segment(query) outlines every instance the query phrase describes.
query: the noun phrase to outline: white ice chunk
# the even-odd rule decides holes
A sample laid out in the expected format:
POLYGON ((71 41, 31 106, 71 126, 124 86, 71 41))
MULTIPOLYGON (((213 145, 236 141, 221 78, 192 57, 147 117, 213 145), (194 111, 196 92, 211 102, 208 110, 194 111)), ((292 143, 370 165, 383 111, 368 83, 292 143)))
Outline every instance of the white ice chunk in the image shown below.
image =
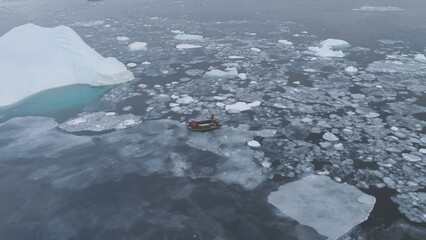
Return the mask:
POLYGON ((338 137, 333 134, 329 132, 325 133, 322 137, 324 137, 322 138, 328 141, 338 141, 339 139, 338 137))
POLYGON ((237 60, 239 59, 243 59, 246 57, 240 56, 236 56, 232 55, 234 56, 228 56, 229 59, 237 60))
POLYGON ((238 76, 241 80, 246 80, 247 78, 247 74, 245 73, 239 73, 238 76))
POLYGON ((222 78, 233 78, 238 76, 238 72, 237 68, 228 68, 224 71, 216 69, 211 70, 205 73, 205 75, 209 77, 222 78))
POLYGON ((423 54, 416 54, 414 58, 416 61, 421 62, 425 62, 426 64, 426 56, 423 54))
POLYGON ((408 161, 413 162, 417 162, 421 160, 421 158, 413 154, 407 153, 403 153, 402 155, 405 160, 408 161))
POLYGON ((117 37, 117 40, 120 41, 127 41, 130 39, 127 37, 122 36, 120 37, 121 36, 117 37))
POLYGON ((126 82, 134 79, 133 74, 127 70, 126 66, 115 58, 104 58, 84 42, 75 31, 68 27, 64 26, 60 26, 52 28, 46 28, 30 24, 25 24, 11 30, 0 38, 0 106, 4 106, 12 104, 28 96, 41 91, 52 88, 75 84, 106 85, 126 82))
POLYGON ((294 44, 293 43, 287 40, 278 40, 278 43, 286 46, 290 46, 294 44))
POLYGON ((251 140, 247 142, 247 145, 250 147, 255 148, 259 148, 261 145, 258 141, 254 140, 251 140))
POLYGON ((129 47, 128 45, 130 51, 136 51, 147 50, 147 43, 145 42, 134 42, 130 44, 129 43, 129 47))
POLYGON ((178 40, 181 40, 186 41, 184 40, 191 41, 201 41, 203 40, 203 36, 199 35, 187 34, 178 34, 180 35, 176 35, 174 38, 178 40))
POLYGON ((258 48, 250 48, 250 50, 254 51, 252 52, 260 53, 262 50, 258 48))
POLYGON ((226 105, 225 108, 229 113, 235 113, 249 110, 253 107, 259 106, 261 103, 260 101, 256 101, 251 103, 241 102, 237 102, 234 104, 226 105))
POLYGON ((356 73, 358 72, 358 68, 351 66, 349 66, 345 68, 345 70, 346 72, 351 74, 356 73))
POLYGON ((187 44, 177 44, 176 47, 178 49, 190 49, 201 48, 203 47, 199 45, 187 44))
POLYGON ((355 226, 367 219, 375 204, 375 198, 362 192, 355 187, 347 184, 340 184, 333 181, 328 176, 309 176, 300 180, 283 185, 276 191, 271 193, 268 197, 268 202, 280 210, 283 214, 296 220, 300 223, 314 228, 317 232, 331 239, 336 239, 348 232, 355 226))
POLYGON ((332 57, 339 58, 344 57, 345 55, 340 49, 346 48, 350 46, 350 44, 346 41, 338 39, 328 39, 321 42, 320 41, 319 47, 309 47, 308 49, 313 53, 318 56, 328 58, 334 58, 332 57))
POLYGON ((128 63, 127 66, 131 68, 135 67, 138 65, 135 63, 128 63))

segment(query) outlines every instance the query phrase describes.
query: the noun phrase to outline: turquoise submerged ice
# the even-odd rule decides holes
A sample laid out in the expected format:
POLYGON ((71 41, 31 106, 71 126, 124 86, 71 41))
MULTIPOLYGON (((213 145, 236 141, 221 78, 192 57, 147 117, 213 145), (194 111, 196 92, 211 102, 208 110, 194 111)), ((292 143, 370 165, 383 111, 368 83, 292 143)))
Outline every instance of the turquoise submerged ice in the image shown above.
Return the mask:
POLYGON ((283 185, 276 191, 271 193, 268 197, 268 202, 276 207, 287 216, 296 220, 300 223, 314 228, 317 232, 331 239, 337 239, 358 224, 366 220, 374 206, 375 202, 375 198, 362 192, 355 187, 347 184, 339 184, 333 181, 329 177, 323 176, 309 176, 300 180, 283 185))

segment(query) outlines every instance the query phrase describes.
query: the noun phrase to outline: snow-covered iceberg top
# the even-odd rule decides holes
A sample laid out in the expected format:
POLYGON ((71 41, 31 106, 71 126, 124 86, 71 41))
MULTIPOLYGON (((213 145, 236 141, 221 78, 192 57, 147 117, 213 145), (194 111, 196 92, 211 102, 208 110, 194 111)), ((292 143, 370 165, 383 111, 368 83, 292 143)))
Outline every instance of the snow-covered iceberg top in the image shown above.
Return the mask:
POLYGON ((284 214, 296 220, 300 223, 314 228, 317 232, 331 239, 337 239, 358 224, 366 220, 373 208, 375 203, 375 198, 362 192, 355 187, 347 184, 340 184, 333 181, 328 176, 319 176, 315 175, 306 177, 300 180, 283 185, 276 191, 271 193, 268 197, 268 202, 275 206, 284 214))
POLYGON ((308 48, 312 53, 320 57, 324 57, 328 58, 331 57, 340 58, 345 56, 345 54, 340 50, 342 49, 350 47, 350 44, 346 41, 338 39, 328 39, 321 42, 320 42, 319 46, 311 47, 308 48))
POLYGON ((133 74, 120 62, 115 58, 110 57, 104 58, 84 42, 76 32, 69 27, 65 26, 60 26, 52 28, 46 28, 31 24, 25 24, 11 30, 0 38, 0 85, 0 106, 4 106, 12 104, 28 96, 41 91, 52 88, 75 84, 88 84, 96 86, 105 85, 116 84, 129 81, 134 79, 133 74))

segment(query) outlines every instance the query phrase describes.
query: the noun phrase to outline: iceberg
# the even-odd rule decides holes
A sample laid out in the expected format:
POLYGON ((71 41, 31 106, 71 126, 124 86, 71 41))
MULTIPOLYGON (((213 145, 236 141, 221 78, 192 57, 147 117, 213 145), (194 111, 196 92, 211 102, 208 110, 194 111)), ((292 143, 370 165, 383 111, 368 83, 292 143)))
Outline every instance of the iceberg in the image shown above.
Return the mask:
POLYGON ((84 42, 74 30, 66 26, 60 26, 52 28, 46 28, 31 24, 25 24, 11 30, 4 35, 0 37, 0 74, 2 77, 0 80, 0 106, 6 106, 17 102, 35 93, 52 88, 76 84, 87 84, 96 86, 116 84, 129 81, 134 79, 133 74, 127 70, 126 66, 115 58, 110 57, 104 58, 84 42))
POLYGON ((347 184, 340 184, 333 181, 326 176, 311 175, 300 180, 283 185, 277 191, 270 193, 267 201, 280 210, 283 214, 296 220, 301 224, 309 226, 313 228, 319 233, 331 239, 336 239, 345 234, 355 226, 367 219, 375 204, 375 198, 362 192, 355 187, 347 184))

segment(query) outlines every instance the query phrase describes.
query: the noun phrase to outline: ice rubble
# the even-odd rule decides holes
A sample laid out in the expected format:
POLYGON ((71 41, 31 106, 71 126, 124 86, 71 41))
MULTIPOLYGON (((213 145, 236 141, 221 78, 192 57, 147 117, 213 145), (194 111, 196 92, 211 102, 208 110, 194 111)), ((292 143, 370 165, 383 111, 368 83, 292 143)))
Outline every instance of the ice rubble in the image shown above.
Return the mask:
POLYGON ((345 56, 345 54, 339 49, 343 49, 348 47, 351 45, 346 41, 338 39, 327 39, 321 42, 320 41, 319 47, 309 47, 308 49, 314 54, 320 57, 324 57, 326 58, 331 57, 340 58, 345 56))
POLYGON ((130 44, 129 43, 129 47, 128 45, 130 51, 138 51, 147 50, 147 43, 145 42, 134 42, 130 44))
POLYGON ((117 129, 122 129, 130 127, 141 123, 141 118, 131 114, 119 115, 114 112, 95 112, 93 113, 81 114, 76 118, 68 121, 59 125, 59 127, 69 132, 88 131, 93 131, 97 132, 102 131, 117 129))
POLYGON ((110 57, 104 58, 85 43, 71 28, 64 26, 60 26, 52 28, 46 28, 31 24, 25 24, 11 30, 0 38, 0 74, 2 77, 0 81, 0 106, 4 106, 12 104, 24 98, 33 94, 47 89, 74 84, 106 85, 126 82, 134 79, 133 74, 126 69, 125 65, 120 62, 115 58, 110 57))
POLYGON ((5 160, 9 159, 14 160, 21 158, 56 157, 63 153, 72 149, 77 149, 92 144, 93 142, 90 138, 71 135, 57 130, 57 124, 53 119, 41 117, 26 117, 22 118, 14 118, 0 125, 0 141, 1 145, 0 150, 1 159, 5 160))
POLYGON ((426 193, 422 192, 408 192, 410 193, 399 194, 390 198, 399 205, 398 210, 402 213, 409 219, 412 221, 420 223, 426 223, 426 193))
POLYGON ((280 210, 283 214, 296 220, 300 223, 314 228, 317 232, 331 239, 336 239, 348 232, 355 226, 367 219, 375 204, 375 198, 360 191, 356 187, 346 184, 338 184, 326 176, 313 175, 281 186, 277 191, 270 193, 267 201, 280 210))
POLYGON ((345 68, 345 70, 346 72, 351 74, 356 73, 358 72, 358 68, 351 66, 349 66, 345 68))

